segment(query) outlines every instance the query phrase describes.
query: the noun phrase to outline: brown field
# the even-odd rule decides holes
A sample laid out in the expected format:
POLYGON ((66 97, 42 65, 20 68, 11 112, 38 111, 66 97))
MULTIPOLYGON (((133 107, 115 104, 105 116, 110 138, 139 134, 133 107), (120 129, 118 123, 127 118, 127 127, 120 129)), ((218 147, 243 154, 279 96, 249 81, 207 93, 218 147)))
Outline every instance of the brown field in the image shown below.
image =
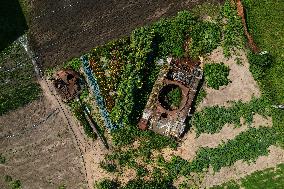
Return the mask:
MULTIPOLYGON (((125 35, 129 35, 132 30, 138 27, 149 24, 163 17, 167 17, 175 15, 179 11, 189 9, 196 5, 207 0, 184 0, 180 1, 170 0, 127 0, 67 0, 25 0, 31 11, 28 21, 31 44, 34 50, 41 59, 43 68, 49 68, 59 64, 73 57, 77 57, 90 50, 96 46, 125 35)), ((212 0, 209 2, 223 2, 223 0, 212 0)))
POLYGON ((8 188, 7 184, 4 180, 4 175, 9 175, 14 179, 20 179, 23 189, 44 188, 57 188, 64 183, 69 188, 86 188, 85 176, 83 170, 83 163, 79 151, 74 142, 74 137, 68 128, 66 121, 62 116, 58 108, 52 105, 44 96, 24 107, 0 117, 0 129, 1 133, 0 138, 0 151, 6 159, 6 164, 0 164, 1 179, 0 177, 0 188, 8 188))

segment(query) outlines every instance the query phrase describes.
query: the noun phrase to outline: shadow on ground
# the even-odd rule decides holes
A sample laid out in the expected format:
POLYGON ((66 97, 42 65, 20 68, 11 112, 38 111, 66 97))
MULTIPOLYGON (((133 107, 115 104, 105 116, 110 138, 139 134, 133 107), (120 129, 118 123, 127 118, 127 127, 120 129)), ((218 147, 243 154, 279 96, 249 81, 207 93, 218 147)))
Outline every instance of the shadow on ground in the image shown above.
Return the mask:
POLYGON ((10 44, 20 36, 27 30, 27 26, 25 18, 18 0, 1 0, 0 11, 0 51, 2 50, 10 44))

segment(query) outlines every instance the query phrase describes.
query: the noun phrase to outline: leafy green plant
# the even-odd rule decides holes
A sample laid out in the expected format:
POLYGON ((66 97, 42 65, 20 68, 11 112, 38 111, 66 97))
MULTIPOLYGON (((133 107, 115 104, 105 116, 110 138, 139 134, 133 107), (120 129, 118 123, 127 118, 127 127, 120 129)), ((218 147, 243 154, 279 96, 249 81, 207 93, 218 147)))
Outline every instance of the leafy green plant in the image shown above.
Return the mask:
POLYGON ((205 64, 204 71, 205 79, 207 86, 217 90, 222 86, 228 85, 230 81, 228 78, 230 68, 223 63, 216 64, 218 63, 213 63, 211 64, 205 64))
POLYGON ((196 98, 195 104, 195 108, 196 107, 201 103, 206 96, 207 94, 203 87, 198 91, 196 98))
POLYGON ((94 139, 98 138, 97 137, 96 133, 94 133, 93 129, 90 125, 84 114, 84 112, 79 102, 78 102, 74 100, 71 104, 71 107, 72 111, 77 119, 79 120, 82 125, 84 130, 87 137, 94 139))
POLYGON ((10 181, 10 185, 11 189, 18 189, 22 188, 21 185, 21 184, 20 180, 16 180, 11 182, 10 181))
POLYGON ((185 54, 184 47, 184 43, 186 38, 189 33, 191 28, 196 22, 196 18, 194 18, 190 12, 186 11, 180 11, 176 17, 169 19, 164 19, 154 24, 150 27, 154 30, 155 34, 154 43, 157 44, 158 49, 156 51, 158 58, 164 58, 167 56, 171 55, 177 57, 181 57, 185 54))
POLYGON ((64 64, 63 67, 67 69, 68 68, 75 70, 75 71, 79 71, 81 67, 82 63, 80 59, 78 58, 74 58, 64 64))
POLYGON ((167 96, 167 100, 169 104, 175 107, 179 107, 180 104, 182 99, 182 92, 180 88, 178 87, 170 91, 169 92, 166 96, 167 96))
POLYGON ((221 41, 221 30, 219 26, 215 23, 209 22, 199 22, 195 25, 194 25, 192 30, 190 33, 191 41, 189 49, 189 54, 193 57, 197 57, 203 54, 212 52, 214 49, 218 47, 221 41))
POLYGON ((261 78, 265 76, 265 72, 272 64, 273 60, 271 55, 267 53, 263 54, 259 54, 249 53, 248 60, 249 58, 250 68, 249 66, 250 71, 253 75, 256 80, 263 79, 261 78))
POLYGON ((140 178, 146 176, 148 174, 148 170, 142 166, 138 166, 136 169, 136 174, 138 178, 140 178))

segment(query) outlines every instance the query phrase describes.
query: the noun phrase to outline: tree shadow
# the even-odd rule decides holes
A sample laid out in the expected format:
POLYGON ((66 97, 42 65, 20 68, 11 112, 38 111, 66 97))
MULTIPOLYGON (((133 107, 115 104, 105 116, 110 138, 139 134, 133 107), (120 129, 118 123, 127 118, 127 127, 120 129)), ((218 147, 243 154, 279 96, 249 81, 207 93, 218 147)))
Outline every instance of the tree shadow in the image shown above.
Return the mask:
POLYGON ((8 46, 20 36, 24 34, 25 30, 27 30, 28 29, 26 21, 20 5, 18 0, 1 0, 0 11, 0 51, 7 47, 8 46))

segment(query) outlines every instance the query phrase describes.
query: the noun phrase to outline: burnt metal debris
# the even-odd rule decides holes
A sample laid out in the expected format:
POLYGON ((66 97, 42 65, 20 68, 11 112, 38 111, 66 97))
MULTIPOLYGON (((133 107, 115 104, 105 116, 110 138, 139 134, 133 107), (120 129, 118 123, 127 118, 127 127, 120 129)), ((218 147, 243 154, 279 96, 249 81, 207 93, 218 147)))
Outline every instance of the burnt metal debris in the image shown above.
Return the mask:
POLYGON ((168 59, 168 64, 164 65, 155 83, 152 91, 149 98, 145 109, 138 125, 141 130, 150 129, 157 133, 168 136, 172 136, 178 138, 183 134, 186 126, 185 121, 190 113, 193 101, 194 100, 199 83, 203 76, 203 73, 199 66, 201 62, 197 61, 194 61, 188 58, 176 59, 168 59), (173 86, 181 88, 182 93, 182 98, 179 107, 175 109, 172 109, 165 106, 163 104, 159 98, 160 93, 169 86, 173 86))
POLYGON ((80 77, 79 73, 76 72, 70 69, 65 69, 67 70, 61 70, 56 73, 53 78, 53 83, 55 88, 57 92, 61 97, 63 101, 69 101, 75 98, 80 94, 82 87, 80 83, 81 83, 80 77))

